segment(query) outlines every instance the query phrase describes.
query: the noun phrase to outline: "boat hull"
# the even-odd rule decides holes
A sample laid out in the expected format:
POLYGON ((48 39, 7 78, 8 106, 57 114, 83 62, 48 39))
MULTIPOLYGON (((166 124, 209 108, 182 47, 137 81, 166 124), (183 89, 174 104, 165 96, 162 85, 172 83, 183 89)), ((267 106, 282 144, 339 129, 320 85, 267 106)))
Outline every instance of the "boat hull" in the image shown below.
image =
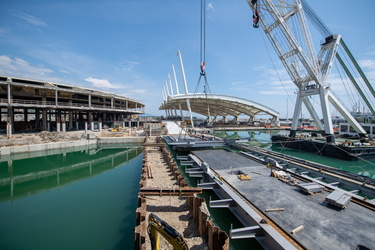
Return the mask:
POLYGON ((325 141, 320 141, 309 139, 305 139, 293 138, 285 136, 277 135, 273 135, 271 139, 273 143, 281 146, 294 149, 308 152, 317 153, 325 156, 337 158, 345 160, 355 160, 359 158, 370 159, 375 159, 375 147, 371 146, 346 146, 326 143, 325 141))

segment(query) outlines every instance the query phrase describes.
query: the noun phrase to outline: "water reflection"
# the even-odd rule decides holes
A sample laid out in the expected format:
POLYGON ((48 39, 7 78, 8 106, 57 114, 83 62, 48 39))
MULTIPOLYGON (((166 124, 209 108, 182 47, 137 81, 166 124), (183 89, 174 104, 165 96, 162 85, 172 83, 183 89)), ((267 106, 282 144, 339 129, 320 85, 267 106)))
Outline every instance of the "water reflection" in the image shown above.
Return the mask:
POLYGON ((244 143, 254 146, 270 149, 272 145, 271 138, 272 135, 278 133, 274 131, 255 131, 251 130, 249 131, 215 131, 215 135, 223 138, 236 139, 248 139, 249 141, 244 143))
POLYGON ((143 152, 143 149, 140 144, 134 145, 125 144, 123 145, 106 145, 77 148, 69 148, 60 150, 42 151, 24 154, 19 154, 8 156, 3 156, 0 160, 0 201, 10 200, 33 194, 50 189, 58 188, 64 185, 94 176, 122 165, 128 162, 143 152))

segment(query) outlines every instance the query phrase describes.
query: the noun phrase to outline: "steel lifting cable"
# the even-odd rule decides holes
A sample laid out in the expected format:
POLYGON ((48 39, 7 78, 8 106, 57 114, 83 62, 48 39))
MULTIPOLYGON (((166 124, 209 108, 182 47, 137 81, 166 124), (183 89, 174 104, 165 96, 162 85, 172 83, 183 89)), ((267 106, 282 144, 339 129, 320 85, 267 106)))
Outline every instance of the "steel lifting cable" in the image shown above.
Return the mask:
POLYGON ((354 97, 353 93, 356 92, 352 90, 352 85, 348 84, 347 79, 344 79, 343 76, 343 72, 341 72, 341 68, 337 65, 339 64, 334 64, 334 65, 339 76, 342 84, 344 86, 346 95, 350 103, 354 103, 354 97))
POLYGON ((206 0, 201 0, 201 4, 200 9, 201 7, 200 14, 200 63, 200 70, 201 70, 199 79, 198 80, 194 93, 195 96, 198 92, 198 90, 202 75, 205 75, 205 50, 206 46, 205 37, 205 25, 206 17, 205 19, 206 12, 205 8, 206 4, 206 0))
MULTIPOLYGON (((348 58, 346 53, 345 53, 343 48, 339 47, 340 52, 341 57, 341 59, 345 65, 347 65, 350 67, 346 67, 349 69, 350 73, 354 74, 354 79, 360 79, 356 71, 354 70, 353 65, 354 64, 351 64, 349 59, 348 58), (344 61, 345 59, 345 63, 344 61)), ((353 88, 354 86, 354 89, 350 91, 351 92, 347 94, 349 95, 351 94, 354 101, 353 101, 352 105, 353 105, 357 102, 356 101, 355 99, 359 97, 359 93, 358 92, 355 88, 355 86, 353 81, 352 84, 348 86, 350 86, 350 88, 353 88)))
POLYGON ((210 111, 208 99, 208 89, 210 92, 208 85, 208 83, 205 71, 206 61, 205 56, 206 58, 206 52, 205 54, 206 46, 206 0, 201 0, 201 8, 200 35, 200 74, 196 87, 194 94, 194 95, 197 94, 198 89, 202 76, 204 77, 204 91, 206 99, 207 113, 208 120, 210 120, 210 111))
POLYGON ((204 71, 205 61, 205 57, 206 39, 206 0, 201 0, 201 12, 200 31, 200 57, 201 69, 202 73, 204 71))
POLYGON ((264 36, 264 35, 261 31, 261 35, 263 42, 265 45, 267 52, 268 55, 270 59, 276 74, 282 86, 288 97, 294 105, 295 103, 289 94, 279 74, 273 61, 271 56, 266 42, 264 36))
MULTIPOLYGON (((343 62, 344 61, 340 62, 340 56, 348 56, 350 60, 346 59, 351 64, 347 64, 341 66, 346 68, 346 65, 349 65, 351 69, 347 77, 351 77, 349 74, 353 72, 358 72, 359 76, 356 77, 352 79, 362 79, 361 83, 357 83, 357 80, 352 81, 352 84, 357 88, 356 92, 361 96, 362 102, 362 106, 364 102, 370 111, 375 115, 375 111, 373 108, 373 102, 371 101, 371 97, 375 97, 375 92, 373 88, 365 75, 346 45, 342 38, 339 44, 341 44, 340 49, 342 53, 337 53, 336 56, 340 63, 346 64, 343 62), (364 93, 361 89, 367 90, 364 93), (355 71, 353 68, 354 65, 355 71), (358 85, 361 84, 361 86, 358 85)), ((316 26, 318 31, 322 36, 326 37, 333 34, 308 4, 306 0, 302 0, 301 2, 305 12, 315 26, 316 26)))

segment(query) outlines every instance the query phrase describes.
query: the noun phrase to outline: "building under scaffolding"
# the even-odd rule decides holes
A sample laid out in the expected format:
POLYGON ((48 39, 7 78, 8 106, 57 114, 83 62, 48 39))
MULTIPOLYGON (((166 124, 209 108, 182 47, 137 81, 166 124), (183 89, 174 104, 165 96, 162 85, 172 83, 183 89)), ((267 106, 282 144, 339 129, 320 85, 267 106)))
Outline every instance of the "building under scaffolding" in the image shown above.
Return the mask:
POLYGON ((88 129, 99 129, 99 124, 106 126, 113 126, 117 122, 122 122, 133 115, 143 114, 145 105, 139 101, 122 96, 106 92, 85 88, 43 81, 39 81, 12 77, 0 76, 0 100, 1 114, 0 131, 6 132, 47 131, 56 131, 88 129))

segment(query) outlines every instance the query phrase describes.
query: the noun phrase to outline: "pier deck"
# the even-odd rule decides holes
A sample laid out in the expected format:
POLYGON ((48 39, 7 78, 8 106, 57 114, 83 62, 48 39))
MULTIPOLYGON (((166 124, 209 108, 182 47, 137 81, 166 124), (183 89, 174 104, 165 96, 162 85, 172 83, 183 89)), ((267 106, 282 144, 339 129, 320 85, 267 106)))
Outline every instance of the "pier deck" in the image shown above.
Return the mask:
POLYGON ((260 210, 286 231, 295 239, 303 244, 307 249, 342 249, 355 249, 357 245, 361 245, 371 248, 375 248, 375 239, 373 230, 375 227, 375 212, 350 201, 345 210, 326 204, 325 199, 330 193, 325 191, 312 195, 307 195, 301 192, 297 186, 291 186, 278 180, 279 179, 270 176, 271 169, 261 164, 235 153, 223 150, 205 150, 203 151, 193 151, 193 154, 203 161, 227 182, 260 210), (237 175, 233 173, 240 170, 249 176, 252 180, 244 182, 238 179, 237 175), (267 209, 274 209, 277 208, 284 208, 284 211, 270 212, 263 212, 267 209), (289 232, 303 225, 302 230, 294 234, 289 232))

